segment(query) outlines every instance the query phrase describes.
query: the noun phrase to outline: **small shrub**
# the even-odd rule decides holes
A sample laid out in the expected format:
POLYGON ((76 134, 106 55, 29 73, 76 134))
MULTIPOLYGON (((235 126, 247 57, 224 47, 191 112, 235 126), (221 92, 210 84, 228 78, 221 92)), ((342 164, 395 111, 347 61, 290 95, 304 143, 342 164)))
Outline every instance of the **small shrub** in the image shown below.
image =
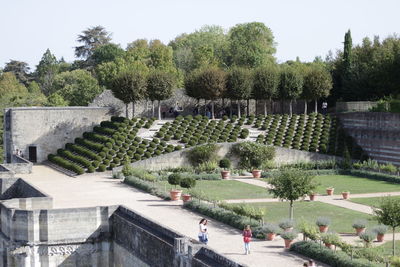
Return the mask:
POLYGON ((219 167, 225 169, 229 169, 231 166, 231 162, 228 158, 224 158, 220 160, 219 163, 219 167))
POLYGON ((240 158, 239 167, 245 169, 255 169, 261 167, 262 163, 273 159, 275 155, 275 151, 274 147, 266 146, 262 144, 251 142, 243 142, 234 145, 231 150, 232 153, 240 158))
POLYGON ((352 225, 353 228, 366 228, 367 224, 367 221, 365 220, 355 220, 352 225))
POLYGON ((294 240, 298 237, 298 233, 295 231, 289 231, 281 233, 281 235, 280 235, 283 239, 290 240, 294 240))
POLYGON ((176 186, 180 184, 182 178, 180 174, 178 173, 173 173, 168 176, 168 183, 175 186, 176 189, 176 186))
POLYGON ((295 224, 293 220, 289 219, 285 219, 283 220, 279 223, 279 227, 284 230, 285 229, 291 228, 294 227, 294 223, 295 224))
POLYGON ((377 234, 385 234, 388 230, 388 226, 381 224, 380 225, 374 226, 372 229, 372 231, 376 233, 377 234))
POLYGON ((102 172, 106 171, 106 167, 107 169, 106 165, 102 164, 100 164, 97 170, 97 171, 102 172))
POLYGON ((184 178, 180 181, 180 185, 181 187, 189 189, 195 187, 196 183, 196 180, 192 178, 186 177, 188 178, 184 178))
MULTIPOLYGON (((188 151, 188 159, 190 163, 194 166, 197 166, 205 162, 216 161, 217 157, 217 151, 219 148, 217 145, 213 144, 208 144, 206 145, 198 146, 188 151)), ((188 144, 192 145, 190 142, 188 144)))
POLYGON ((279 228, 276 224, 266 224, 262 226, 262 232, 266 234, 271 233, 279 233, 280 229, 279 228))
POLYGON ((316 221, 316 225, 319 226, 329 226, 331 223, 331 219, 326 217, 318 217, 316 221))

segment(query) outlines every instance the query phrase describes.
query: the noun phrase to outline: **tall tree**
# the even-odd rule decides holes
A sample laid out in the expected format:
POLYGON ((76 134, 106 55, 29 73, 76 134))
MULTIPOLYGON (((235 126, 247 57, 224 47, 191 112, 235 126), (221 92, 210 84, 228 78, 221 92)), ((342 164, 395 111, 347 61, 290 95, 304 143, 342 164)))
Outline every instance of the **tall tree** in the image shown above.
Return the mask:
POLYGON ((253 92, 255 99, 260 100, 264 100, 264 115, 267 116, 267 99, 270 103, 272 99, 277 93, 279 82, 279 71, 276 65, 268 65, 259 67, 255 70, 254 79, 254 88, 253 92))
POLYGON ((152 102, 152 115, 154 118, 154 101, 158 99, 158 119, 161 120, 161 101, 169 98, 172 96, 175 85, 175 80, 176 82, 175 76, 171 73, 160 70, 154 70, 150 72, 147 83, 147 91, 148 97, 152 102))
POLYGON ((173 61, 173 51, 171 47, 165 45, 159 40, 152 40, 149 44, 150 58, 149 67, 150 67, 163 70, 170 71, 174 70, 175 68, 173 61))
POLYGON ((350 91, 349 84, 351 79, 353 63, 352 48, 352 39, 350 30, 348 30, 345 35, 344 40, 343 61, 342 85, 342 94, 346 96, 346 98, 349 94, 349 89, 350 91))
MULTIPOLYGON (((141 71, 127 70, 128 71, 123 71, 119 73, 116 77, 111 83, 111 89, 114 96, 124 102, 126 106, 130 103, 132 103, 132 115, 135 116, 135 103, 145 98, 146 96, 147 84, 147 80, 146 73, 141 71)), ((126 117, 128 117, 128 111, 126 111, 126 117)))
POLYGON ((113 61, 117 59, 118 58, 122 58, 125 54, 125 52, 119 45, 111 43, 101 45, 94 49, 93 53, 90 58, 90 61, 92 61, 94 66, 96 66, 103 63, 113 61))
POLYGON ((290 66, 286 64, 280 72, 280 78, 279 91, 281 98, 289 101, 290 116, 292 116, 292 101, 298 99, 302 92, 303 82, 303 77, 301 73, 295 65, 290 66))
POLYGON ((25 85, 29 85, 28 84, 30 78, 28 73, 30 69, 27 63, 22 61, 12 60, 9 61, 11 62, 6 63, 4 68, 3 71, 4 72, 12 72, 18 80, 20 82, 25 85))
POLYGON ((286 169, 281 172, 273 177, 270 182, 271 186, 269 190, 275 197, 286 200, 290 201, 290 205, 289 218, 293 220, 293 203, 300 198, 311 193, 316 187, 313 176, 306 172, 300 170, 292 169, 286 169))
POLYGON ((101 89, 97 81, 88 71, 79 69, 81 70, 77 70, 65 72, 56 75, 51 93, 55 93, 56 92, 64 98, 72 106, 85 106, 89 104, 97 95, 101 93, 101 89))
POLYGON ((102 45, 108 44, 111 40, 111 34, 106 31, 104 27, 100 26, 96 26, 94 27, 90 27, 83 31, 78 37, 77 41, 83 45, 75 47, 75 56, 79 58, 87 59, 91 56, 96 48, 102 45))
POLYGON ((230 55, 233 66, 234 65, 250 67, 255 67, 274 62, 276 61, 273 55, 276 51, 275 47, 274 38, 271 30, 262 23, 258 22, 254 22, 250 23, 238 24, 229 30, 230 55))
POLYGON ((54 78, 59 72, 60 67, 55 55, 54 56, 48 48, 43 55, 39 63, 36 67, 36 69, 34 75, 36 79, 39 83, 41 86, 42 90, 44 94, 49 95, 51 89, 53 85, 54 79, 54 78))
POLYGON ((200 71, 199 69, 196 69, 185 75, 184 86, 186 95, 193 98, 197 99, 197 105, 200 109, 200 100, 202 97, 202 89, 199 85, 198 83, 200 71))
MULTIPOLYGON (((317 100, 320 98, 325 97, 325 98, 329 96, 330 91, 332 87, 332 78, 330 74, 327 70, 320 66, 316 64, 311 64, 306 71, 304 76, 303 95, 306 100, 310 100, 314 99, 315 103, 315 111, 317 114, 317 100)), ((307 113, 306 107, 304 112, 307 113)))
POLYGON ((240 101, 243 99, 248 99, 252 96, 253 82, 252 72, 250 69, 241 67, 233 67, 230 71, 227 78, 227 94, 231 100, 237 100, 238 110, 238 117, 241 118, 240 101))
POLYGON ((202 90, 203 98, 211 101, 211 113, 212 119, 215 119, 214 105, 214 101, 219 98, 223 95, 226 89, 226 73, 222 70, 216 67, 208 67, 210 68, 203 69, 198 76, 198 80, 197 84, 202 90))

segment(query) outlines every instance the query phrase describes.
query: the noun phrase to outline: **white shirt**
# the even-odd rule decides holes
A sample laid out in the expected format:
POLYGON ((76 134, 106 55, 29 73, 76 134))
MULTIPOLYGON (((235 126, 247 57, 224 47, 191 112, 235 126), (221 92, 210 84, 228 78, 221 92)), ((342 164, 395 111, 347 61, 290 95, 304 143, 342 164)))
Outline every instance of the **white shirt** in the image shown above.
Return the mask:
POLYGON ((199 231, 199 236, 202 235, 207 232, 207 226, 203 224, 199 224, 199 228, 200 232, 199 231))

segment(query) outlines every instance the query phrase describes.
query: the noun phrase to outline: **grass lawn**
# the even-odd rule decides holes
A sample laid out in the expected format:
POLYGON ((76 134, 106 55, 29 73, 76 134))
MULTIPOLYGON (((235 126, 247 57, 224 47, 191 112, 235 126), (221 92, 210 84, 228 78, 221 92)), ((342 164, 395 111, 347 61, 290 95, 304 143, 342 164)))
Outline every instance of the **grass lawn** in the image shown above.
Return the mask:
MULTIPOLYGON (((358 198, 350 199, 351 202, 353 202, 369 206, 375 206, 379 205, 379 203, 381 199, 381 197, 372 197, 370 198, 358 198)), ((396 199, 400 199, 400 196, 393 196, 390 198, 396 199)))
MULTIPOLYGON (((201 190, 206 194, 211 197, 220 199, 224 200, 231 199, 246 199, 265 198, 272 197, 265 188, 248 184, 242 182, 229 180, 200 180, 196 182, 195 190, 201 190)), ((166 181, 161 182, 165 188, 168 190, 173 187, 166 181)))
POLYGON ((396 184, 383 181, 374 180, 365 178, 361 178, 347 175, 321 175, 323 176, 318 176, 314 179, 321 185, 318 186, 316 191, 321 194, 326 194, 326 188, 331 186, 335 188, 335 194, 340 194, 344 191, 350 191, 351 194, 367 193, 382 192, 400 192, 400 184, 396 184))
MULTIPOLYGON (((294 220, 298 222, 304 220, 314 224, 318 217, 329 217, 332 222, 330 228, 331 231, 342 233, 353 233, 355 232, 352 225, 355 220, 362 219, 368 220, 369 226, 377 225, 377 221, 369 221, 373 216, 333 205, 317 202, 313 202, 303 201, 303 202, 294 202, 294 220)), ((289 202, 279 202, 277 203, 256 203, 246 204, 266 210, 264 218, 265 222, 278 223, 283 219, 288 218, 289 214, 289 202)))
MULTIPOLYGON (((378 246, 377 248, 382 248, 383 250, 383 254, 391 256, 392 254, 392 239, 390 238, 391 239, 386 239, 387 243, 386 241, 383 245, 378 246)), ((396 256, 400 256, 400 248, 399 250, 400 244, 400 240, 396 240, 395 243, 395 254, 396 256)))

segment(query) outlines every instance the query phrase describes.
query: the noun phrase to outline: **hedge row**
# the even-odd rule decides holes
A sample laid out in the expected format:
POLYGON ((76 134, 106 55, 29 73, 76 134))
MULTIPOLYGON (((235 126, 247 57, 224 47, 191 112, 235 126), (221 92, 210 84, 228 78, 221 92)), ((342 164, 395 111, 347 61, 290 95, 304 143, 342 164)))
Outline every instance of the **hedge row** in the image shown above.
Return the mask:
POLYGON ((91 160, 101 161, 102 159, 102 157, 90 150, 86 148, 79 145, 74 144, 70 143, 67 143, 65 147, 69 150, 85 157, 91 160))
POLYGON ((125 177, 125 178, 123 182, 129 185, 161 198, 166 200, 170 200, 170 197, 168 193, 166 193, 159 188, 155 186, 156 185, 152 182, 145 181, 133 176, 125 177))
POLYGON ((353 259, 345 253, 341 251, 334 251, 323 246, 313 241, 301 241, 295 243, 291 245, 290 250, 305 256, 311 258, 329 265, 333 267, 344 267, 342 266, 351 267, 372 267, 376 265, 369 262, 365 260, 365 261, 357 259, 353 259))
POLYGON ((357 170, 353 169, 347 172, 347 173, 351 174, 351 175, 362 178, 365 178, 377 180, 400 184, 400 177, 396 175, 385 174, 383 173, 378 173, 370 171, 362 170, 357 170))
POLYGON ((61 167, 71 171, 74 172, 79 175, 84 173, 85 172, 83 168, 61 157, 51 154, 48 155, 48 160, 53 163, 60 166, 61 167))

